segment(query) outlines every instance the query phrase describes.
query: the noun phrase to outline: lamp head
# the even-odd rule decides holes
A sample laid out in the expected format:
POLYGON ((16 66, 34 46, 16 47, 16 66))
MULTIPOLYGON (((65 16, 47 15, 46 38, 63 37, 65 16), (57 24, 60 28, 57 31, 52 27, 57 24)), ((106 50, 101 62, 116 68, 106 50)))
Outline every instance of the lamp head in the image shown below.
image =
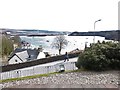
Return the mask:
POLYGON ((101 19, 97 20, 100 21, 101 21, 101 19))
POLYGON ((101 21, 101 19, 100 19, 96 21, 95 22, 95 23, 99 21, 101 21))

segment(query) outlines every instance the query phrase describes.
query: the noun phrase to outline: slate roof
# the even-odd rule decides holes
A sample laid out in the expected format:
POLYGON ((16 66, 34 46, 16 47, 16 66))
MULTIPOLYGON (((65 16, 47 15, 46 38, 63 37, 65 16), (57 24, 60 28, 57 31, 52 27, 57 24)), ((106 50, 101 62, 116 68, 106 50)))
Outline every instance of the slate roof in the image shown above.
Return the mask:
POLYGON ((26 49, 16 48, 10 55, 8 61, 15 55, 17 55, 18 52, 20 55, 20 58, 22 58, 22 55, 21 55, 22 53, 20 52, 27 51, 28 55, 28 59, 26 60, 32 60, 37 59, 38 54, 39 54, 38 50, 34 49, 26 49), (20 53, 21 53, 21 54, 20 54, 20 53))
POLYGON ((34 60, 35 58, 36 60, 39 53, 38 50, 34 49, 27 49, 28 55, 29 55, 29 59, 34 60))

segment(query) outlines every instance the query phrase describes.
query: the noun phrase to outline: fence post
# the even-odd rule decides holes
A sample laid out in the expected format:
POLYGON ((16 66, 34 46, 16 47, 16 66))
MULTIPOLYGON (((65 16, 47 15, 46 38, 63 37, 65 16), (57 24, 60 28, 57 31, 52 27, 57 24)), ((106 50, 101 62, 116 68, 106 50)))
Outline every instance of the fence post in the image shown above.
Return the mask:
POLYGON ((76 62, 73 62, 73 70, 76 70, 74 69, 75 63, 76 62))
POLYGON ((49 66, 47 66, 47 73, 49 73, 49 66))
POLYGON ((2 74, 1 76, 2 73, 0 73, 0 80, 2 80, 2 76, 1 78, 2 74))
POLYGON ((34 75, 34 65, 33 68, 33 74, 31 75, 34 75))
POLYGON ((19 71, 16 71, 17 75, 16 78, 20 77, 19 76, 19 71))

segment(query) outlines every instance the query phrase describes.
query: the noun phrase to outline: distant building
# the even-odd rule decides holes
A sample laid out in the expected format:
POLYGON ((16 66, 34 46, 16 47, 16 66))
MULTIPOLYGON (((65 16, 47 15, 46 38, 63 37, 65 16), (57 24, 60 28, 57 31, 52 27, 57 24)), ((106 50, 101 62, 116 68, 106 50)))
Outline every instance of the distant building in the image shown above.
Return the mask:
POLYGON ((16 48, 9 57, 8 62, 10 63, 8 64, 13 64, 22 63, 28 61, 35 60, 43 58, 47 57, 45 56, 47 55, 43 52, 40 52, 36 49, 26 49, 16 48))
POLYGON ((6 33, 7 35, 11 35, 11 32, 7 31, 6 33))
POLYGON ((18 44, 16 43, 13 44, 14 50, 17 48, 18 48, 18 44))

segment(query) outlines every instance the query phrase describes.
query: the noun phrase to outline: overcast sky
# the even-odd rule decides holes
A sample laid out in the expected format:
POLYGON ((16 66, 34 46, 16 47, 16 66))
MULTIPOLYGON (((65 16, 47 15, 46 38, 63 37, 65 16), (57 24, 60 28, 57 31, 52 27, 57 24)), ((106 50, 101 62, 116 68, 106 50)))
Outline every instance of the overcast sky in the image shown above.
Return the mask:
POLYGON ((64 31, 93 31, 94 29, 94 22, 99 19, 102 19, 102 21, 96 23, 96 31, 113 30, 117 30, 118 28, 118 1, 120 0, 0 0, 0 28, 20 29, 36 29, 45 30, 64 31))

